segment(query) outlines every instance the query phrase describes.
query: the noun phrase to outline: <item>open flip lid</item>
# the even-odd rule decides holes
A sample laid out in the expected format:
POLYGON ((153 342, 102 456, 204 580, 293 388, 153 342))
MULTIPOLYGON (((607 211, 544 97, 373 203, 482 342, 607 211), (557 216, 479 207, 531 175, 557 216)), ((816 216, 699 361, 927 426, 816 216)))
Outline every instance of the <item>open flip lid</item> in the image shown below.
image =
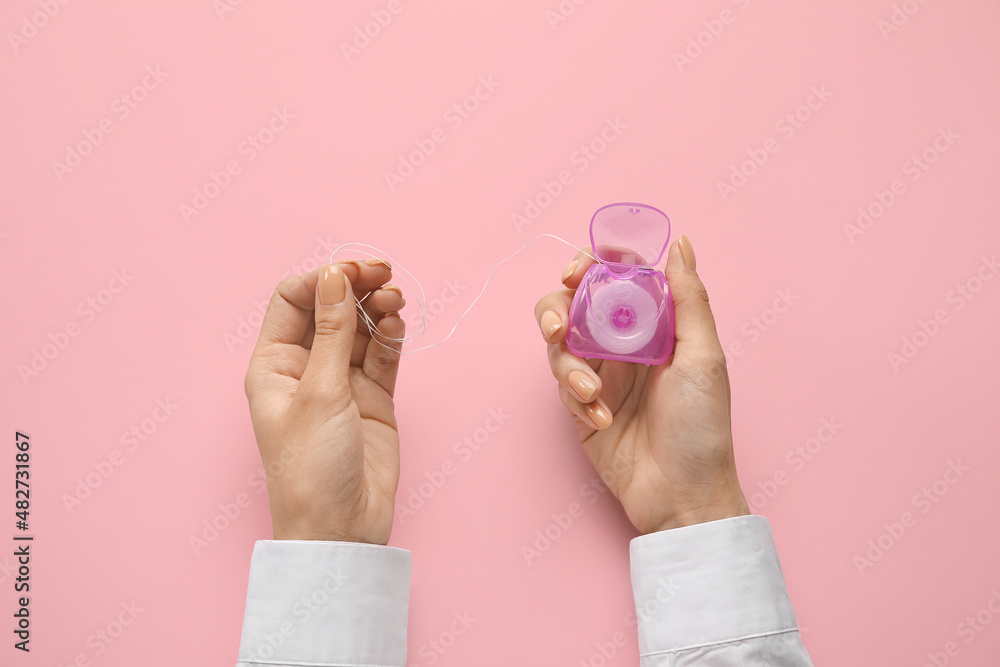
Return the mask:
POLYGON ((653 207, 636 203, 616 203, 599 208, 591 220, 590 231, 593 251, 599 260, 607 264, 621 266, 641 266, 650 267, 658 264, 670 241, 670 221, 666 214, 653 207))

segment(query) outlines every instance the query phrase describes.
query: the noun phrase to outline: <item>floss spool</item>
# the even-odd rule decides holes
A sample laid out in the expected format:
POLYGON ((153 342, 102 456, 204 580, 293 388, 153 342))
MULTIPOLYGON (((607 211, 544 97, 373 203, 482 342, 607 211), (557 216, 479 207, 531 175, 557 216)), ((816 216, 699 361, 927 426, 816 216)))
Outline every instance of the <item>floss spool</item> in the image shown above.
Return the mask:
POLYGON ((638 285, 622 280, 616 280, 605 284, 591 293, 590 308, 586 310, 587 328, 594 341, 604 350, 617 355, 626 355, 636 353, 648 344, 656 334, 658 307, 651 295, 638 285))

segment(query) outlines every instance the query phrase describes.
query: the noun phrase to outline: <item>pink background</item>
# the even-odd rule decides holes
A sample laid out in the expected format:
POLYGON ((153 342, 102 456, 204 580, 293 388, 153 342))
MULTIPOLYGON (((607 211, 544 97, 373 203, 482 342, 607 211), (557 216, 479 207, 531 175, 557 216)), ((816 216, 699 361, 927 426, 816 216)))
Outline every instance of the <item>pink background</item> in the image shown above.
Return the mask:
MULTIPOLYGON (((1000 587, 997 472, 1000 282, 987 261, 1000 251, 997 197, 1000 5, 987 0, 899 3, 898 30, 886 32, 893 1, 587 2, 552 27, 558 0, 493 3, 401 1, 390 23, 349 59, 342 50, 389 2, 288 4, 247 1, 220 15, 211 0, 151 3, 72 2, 48 19, 40 3, 17 0, 0 8, 3 136, 0 277, 4 308, 0 541, 13 545, 14 431, 31 434, 33 649, 29 657, 11 649, 13 556, 0 556, 0 663, 66 665, 83 653, 96 665, 235 663, 253 542, 271 535, 242 381, 259 323, 256 311, 284 275, 313 268, 336 245, 353 240, 381 247, 421 280, 432 306, 450 280, 461 286, 456 301, 441 308, 421 344, 441 339, 472 300, 495 263, 541 232, 584 243, 592 211, 614 201, 640 201, 662 208, 693 242, 731 363, 737 457, 746 495, 772 525, 804 639, 817 664, 922 665, 954 641, 952 665, 996 665, 1000 654, 1000 620, 984 608, 1000 587), (393 190, 384 176, 439 128, 446 140, 393 190), (117 449, 121 465, 70 512, 63 499, 117 449), (197 555, 188 541, 241 496, 250 504, 197 555), (144 611, 99 656, 93 637, 133 601, 144 611), (569 184, 520 230, 511 219, 565 170, 569 184), (159 398, 179 407, 132 451, 121 435, 152 417, 159 398), (197 216, 180 213, 231 160, 238 171, 197 216), (268 127, 276 108, 294 116, 252 160, 244 141, 268 127), (499 83, 459 125, 446 111, 475 92, 481 76, 499 83), (849 233, 859 210, 895 200, 866 228, 849 233), (718 185, 755 154, 744 181, 724 196, 718 185), (55 168, 80 141, 88 154, 69 173, 55 168), (597 140, 609 119, 625 126, 608 146, 597 140), (21 378, 36 351, 51 356, 37 375, 21 378), (107 286, 122 269, 132 278, 114 295, 107 286), (593 161, 578 151, 595 140, 593 161), (792 303, 773 310, 780 290, 792 303), (926 171, 910 161, 927 151, 926 171), (831 439, 822 420, 840 424, 831 439)), ((393 544, 413 550, 409 660, 416 665, 600 664, 597 645, 623 630, 630 640, 607 664, 636 665, 628 564, 629 525, 612 497, 591 503, 580 487, 594 477, 558 399, 531 311, 536 298, 555 287, 572 250, 543 238, 498 271, 482 299, 447 343, 404 359, 397 397, 403 461, 399 503, 448 460, 457 471, 393 532, 393 544), (575 501, 585 512, 529 566, 520 551, 575 501), (477 431, 497 407, 510 416, 467 461, 452 446, 477 431), (427 648, 464 611, 477 620, 442 656, 427 648)))

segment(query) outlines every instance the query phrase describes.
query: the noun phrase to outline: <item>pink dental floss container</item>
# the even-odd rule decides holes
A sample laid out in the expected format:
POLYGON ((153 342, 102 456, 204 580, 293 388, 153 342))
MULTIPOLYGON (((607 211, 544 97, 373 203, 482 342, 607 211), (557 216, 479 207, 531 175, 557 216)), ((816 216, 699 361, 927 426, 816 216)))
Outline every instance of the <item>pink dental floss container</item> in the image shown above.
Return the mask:
POLYGON ((591 219, 590 233, 594 257, 598 260, 588 270, 577 289, 569 314, 567 345, 572 354, 586 358, 597 358, 655 365, 665 362, 672 354, 674 342, 674 308, 672 296, 664 274, 656 268, 668 246, 670 238, 670 222, 666 214, 652 206, 635 203, 615 203, 600 208, 591 219))

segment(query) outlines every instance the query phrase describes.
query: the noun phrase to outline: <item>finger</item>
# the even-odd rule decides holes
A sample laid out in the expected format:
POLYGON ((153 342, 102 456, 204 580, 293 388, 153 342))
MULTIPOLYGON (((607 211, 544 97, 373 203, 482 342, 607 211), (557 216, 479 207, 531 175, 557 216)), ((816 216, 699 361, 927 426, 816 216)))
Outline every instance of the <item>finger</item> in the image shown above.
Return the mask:
POLYGON ((378 384, 392 397, 396 381, 402 344, 401 340, 392 340, 404 338, 405 324, 396 312, 391 312, 380 318, 378 329, 369 341, 362 365, 363 372, 378 384))
POLYGON ((352 260, 337 262, 345 270, 352 285, 355 296, 360 299, 370 292, 374 291, 391 279, 391 270, 388 265, 370 260, 363 262, 352 260))
POLYGON ((559 390, 560 399, 573 416, 577 417, 583 424, 593 431, 603 430, 611 426, 613 419, 611 412, 600 398, 591 403, 583 403, 574 396, 564 386, 560 385, 559 390))
POLYGON ((535 307, 535 317, 545 340, 551 343, 558 343, 565 339, 567 329, 565 325, 568 320, 568 312, 578 286, 586 272, 595 261, 589 249, 581 249, 574 258, 565 268, 562 275, 562 281, 568 289, 553 292, 539 300, 535 307))
MULTIPOLYGON (((401 289, 397 286, 387 283, 371 293, 362 303, 365 314, 376 324, 381 317, 390 312, 398 312, 405 306, 406 302, 401 289)), ((364 318, 359 318, 358 330, 364 333, 370 332, 364 318)))
POLYGON ((299 344, 303 339, 312 320, 316 283, 322 266, 303 275, 293 276, 281 281, 273 293, 263 319, 257 345, 259 347, 275 343, 288 344, 299 344))
POLYGON ((351 400, 348 373, 356 331, 357 312, 351 284, 344 269, 338 264, 330 264, 323 268, 319 278, 315 295, 315 333, 311 352, 296 395, 303 394, 305 400, 313 402, 332 414, 342 412, 351 400))
POLYGON ((564 344, 554 344, 548 346, 548 358, 551 372, 561 386, 567 389, 582 403, 588 403, 596 400, 601 393, 603 383, 597 372, 590 365, 587 360, 572 354, 564 344))
MULTIPOLYGON (((360 263, 354 260, 346 260, 335 263, 345 271, 345 273, 352 284, 354 295, 359 300, 364 298, 371 290, 376 289, 391 278, 391 269, 386 265, 372 263, 377 260, 360 263)), ((308 322, 304 332, 297 344, 307 349, 311 349, 315 331, 315 320, 310 314, 306 318, 308 322)), ((312 283, 312 294, 308 294, 308 311, 313 309, 313 297, 320 270, 324 267, 320 267, 306 275, 313 275, 311 281, 306 281, 312 283)), ((365 326, 364 331, 367 335, 367 327, 365 326)), ((359 329, 363 325, 359 324, 359 329)))
MULTIPOLYGON (((371 322, 371 326, 378 327, 381 319, 386 313, 400 311, 405 305, 405 300, 402 296, 400 287, 389 284, 385 284, 380 288, 369 294, 362 302, 362 310, 371 322)), ((351 365, 360 367, 363 363, 371 336, 368 321, 363 317, 358 316, 357 333, 351 356, 351 365)))
POLYGON ((564 269, 561 280, 566 287, 574 290, 579 286, 580 282, 587 271, 596 261, 593 256, 593 250, 590 248, 582 248, 564 269))
POLYGON ((696 261, 689 239, 683 236, 670 246, 665 272, 675 307, 675 325, 676 343, 675 354, 681 352, 688 356, 717 355, 722 349, 706 289, 696 270, 696 261))
POLYGON ((554 291, 540 299, 536 304, 534 310, 535 318, 545 340, 549 343, 559 343, 565 340, 568 328, 566 325, 570 308, 575 292, 568 289, 554 291))
MULTIPOLYGON (((273 343, 298 344, 308 349, 311 345, 314 322, 313 314, 316 289, 322 267, 317 268, 302 275, 293 276, 281 281, 272 295, 261 326, 258 343, 265 345, 273 343)), ((359 298, 386 282, 392 276, 388 267, 364 265, 352 260, 336 263, 347 275, 359 298)))

